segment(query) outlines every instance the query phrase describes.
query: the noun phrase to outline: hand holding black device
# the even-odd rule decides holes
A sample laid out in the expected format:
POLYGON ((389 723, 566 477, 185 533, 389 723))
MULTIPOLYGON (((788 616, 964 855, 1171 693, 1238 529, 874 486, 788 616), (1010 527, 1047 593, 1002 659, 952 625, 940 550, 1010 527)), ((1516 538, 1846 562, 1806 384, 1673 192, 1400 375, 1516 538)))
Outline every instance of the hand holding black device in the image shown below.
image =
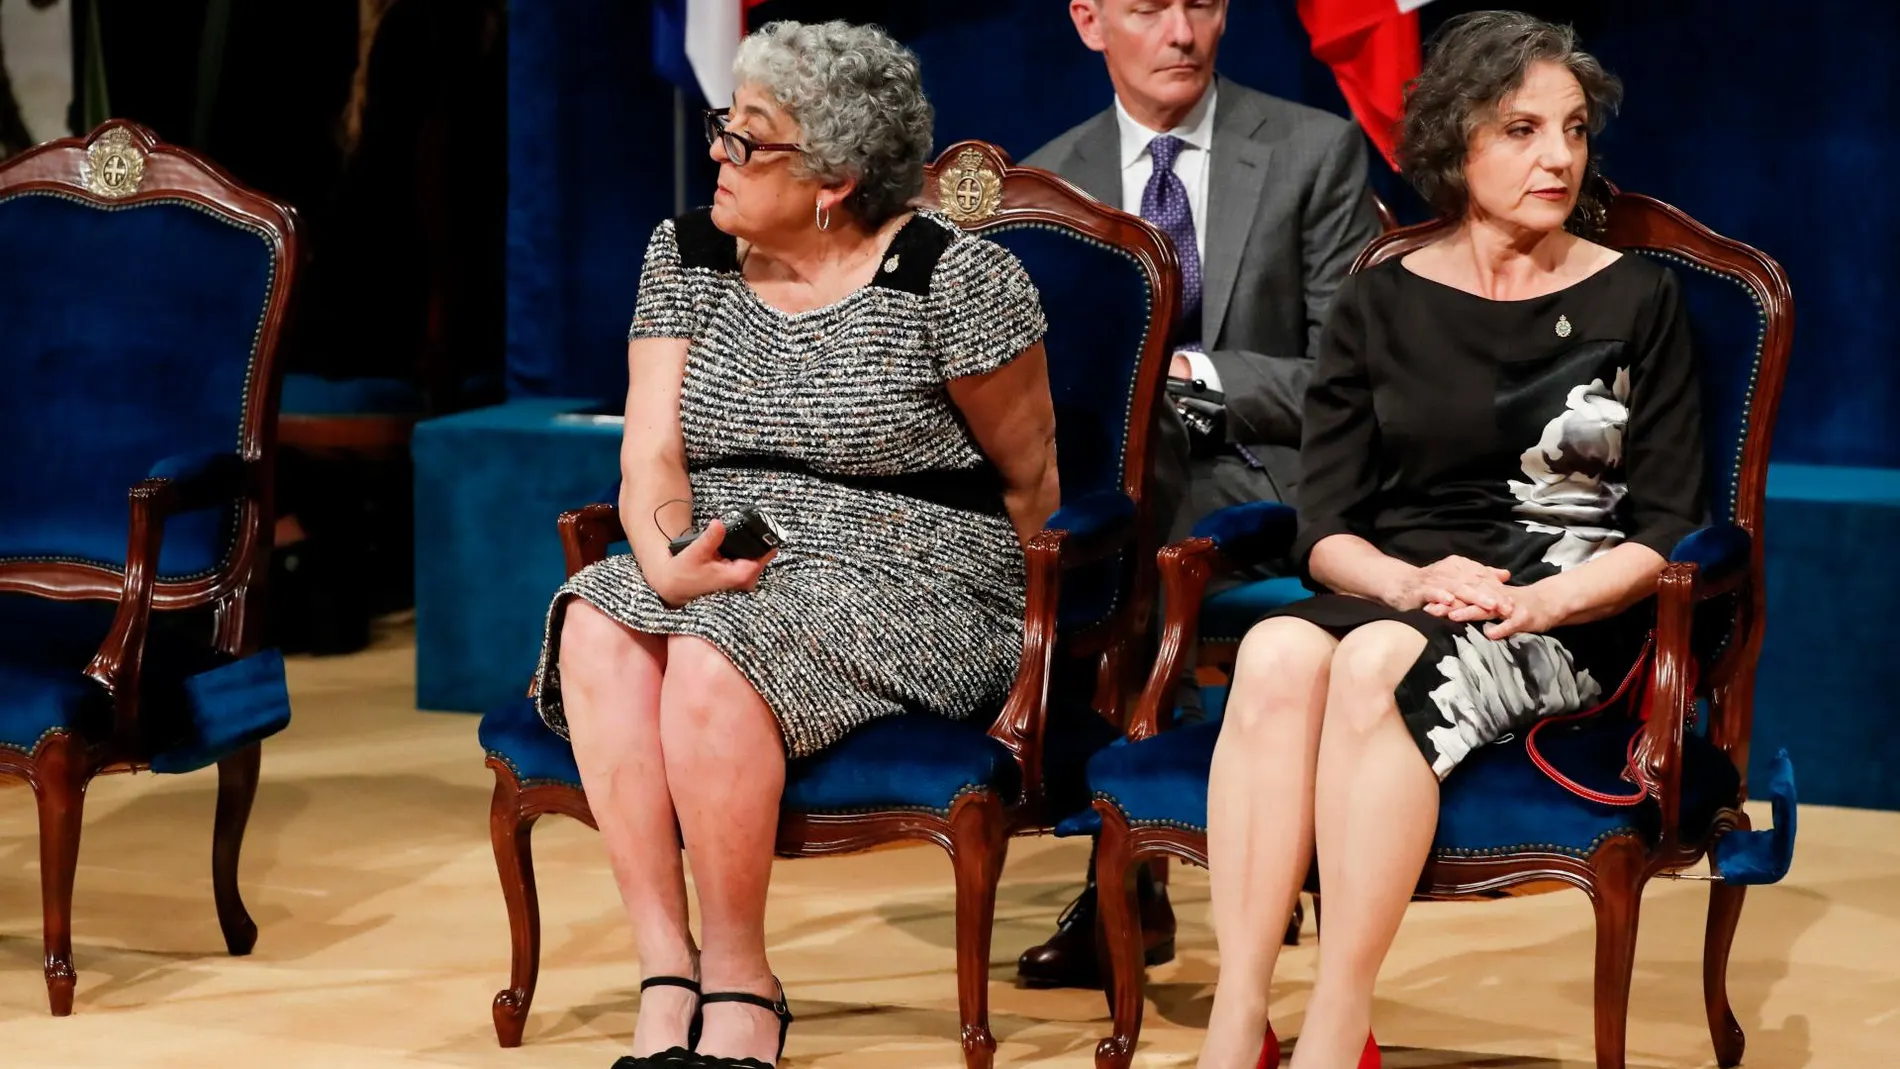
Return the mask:
MULTIPOLYGON (((719 548, 720 555, 727 559, 757 560, 782 545, 785 537, 782 529, 769 514, 755 507, 746 507, 732 510, 719 518, 726 529, 719 548)), ((694 528, 669 541, 670 553, 676 555, 692 544, 704 531, 700 528, 694 528)))

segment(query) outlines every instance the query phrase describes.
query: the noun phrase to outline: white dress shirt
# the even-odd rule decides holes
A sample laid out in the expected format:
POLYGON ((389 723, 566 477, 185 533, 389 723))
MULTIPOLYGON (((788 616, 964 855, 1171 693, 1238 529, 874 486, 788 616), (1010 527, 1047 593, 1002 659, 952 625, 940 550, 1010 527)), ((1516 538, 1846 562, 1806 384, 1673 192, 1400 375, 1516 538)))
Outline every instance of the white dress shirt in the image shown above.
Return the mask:
MULTIPOLYGON (((1172 170, 1186 188, 1193 220, 1197 249, 1204 266, 1210 161, 1218 85, 1211 82, 1205 95, 1179 126, 1164 132, 1185 142, 1172 170)), ((1123 211, 1140 216, 1143 194, 1153 174, 1153 159, 1149 151, 1150 141, 1163 134, 1148 128, 1133 118, 1117 96, 1115 106, 1119 129, 1123 211)), ((1203 353, 1183 352, 1191 365, 1193 377, 1204 381, 1210 389, 1220 390, 1220 378, 1212 361, 1203 353)), ((1211 345, 1214 339, 1204 338, 1204 344, 1211 345)))

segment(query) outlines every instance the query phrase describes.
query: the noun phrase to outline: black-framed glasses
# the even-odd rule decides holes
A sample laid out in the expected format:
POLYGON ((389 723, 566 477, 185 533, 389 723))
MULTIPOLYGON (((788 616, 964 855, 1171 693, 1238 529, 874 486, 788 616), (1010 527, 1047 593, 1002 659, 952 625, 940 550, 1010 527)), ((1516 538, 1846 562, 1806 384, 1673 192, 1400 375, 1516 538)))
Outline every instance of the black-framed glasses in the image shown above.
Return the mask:
POLYGON ((706 139, 709 146, 716 140, 721 141, 728 160, 739 167, 745 165, 755 153, 763 151, 781 151, 800 152, 803 148, 797 144, 781 143, 762 143, 742 134, 727 129, 731 108, 706 109, 704 115, 706 139))

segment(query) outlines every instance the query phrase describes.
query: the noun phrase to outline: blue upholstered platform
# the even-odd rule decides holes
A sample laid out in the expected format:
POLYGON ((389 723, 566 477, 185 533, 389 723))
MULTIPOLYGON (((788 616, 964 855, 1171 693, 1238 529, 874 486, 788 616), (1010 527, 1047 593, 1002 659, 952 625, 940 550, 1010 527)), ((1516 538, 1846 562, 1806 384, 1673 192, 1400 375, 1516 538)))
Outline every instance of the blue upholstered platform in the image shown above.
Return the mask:
POLYGON ((1785 746, 1801 772, 1802 802, 1900 810, 1900 729, 1900 689, 1888 674, 1900 586, 1900 470, 1808 466, 1771 464, 1765 517, 1768 618, 1756 687, 1750 782, 1764 782, 1777 749, 1785 746))
POLYGON ((421 708, 475 712, 523 695, 536 663, 547 605, 566 574, 555 521, 562 511, 593 501, 618 478, 619 426, 563 421, 557 416, 593 404, 582 400, 550 399, 514 402, 422 422, 416 426, 412 444, 415 474, 417 701, 421 708))
POLYGON ((370 378, 330 379, 314 374, 290 373, 284 376, 281 399, 281 411, 284 416, 375 416, 412 414, 422 410, 423 400, 420 390, 412 383, 398 379, 370 378))

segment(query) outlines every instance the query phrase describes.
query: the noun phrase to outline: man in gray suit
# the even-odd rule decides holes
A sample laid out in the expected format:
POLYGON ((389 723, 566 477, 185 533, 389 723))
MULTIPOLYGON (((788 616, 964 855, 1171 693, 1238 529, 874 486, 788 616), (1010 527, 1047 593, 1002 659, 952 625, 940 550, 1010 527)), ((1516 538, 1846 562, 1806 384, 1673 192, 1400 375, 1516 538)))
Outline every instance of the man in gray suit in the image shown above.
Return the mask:
MULTIPOLYGON (((1055 172, 1097 198, 1148 219, 1172 237, 1181 261, 1185 310, 1174 331, 1171 379, 1204 401, 1186 422, 1172 405, 1164 407, 1154 471, 1155 505, 1167 539, 1183 538, 1200 517, 1226 505, 1257 500, 1295 501, 1303 399, 1327 308, 1356 255, 1380 229, 1366 181, 1365 139, 1357 126, 1329 113, 1268 96, 1214 75, 1214 61, 1225 23, 1227 0, 1069 0, 1070 14, 1085 45, 1103 54, 1115 94, 1114 105, 1048 143, 1024 162, 1055 172)), ((1092 866, 1089 886, 1059 921, 1054 937, 1021 955, 1018 974, 1032 986, 1099 986, 1092 866)), ((1144 876, 1140 882, 1145 945, 1150 965, 1172 957, 1173 919, 1164 891, 1144 876)))

